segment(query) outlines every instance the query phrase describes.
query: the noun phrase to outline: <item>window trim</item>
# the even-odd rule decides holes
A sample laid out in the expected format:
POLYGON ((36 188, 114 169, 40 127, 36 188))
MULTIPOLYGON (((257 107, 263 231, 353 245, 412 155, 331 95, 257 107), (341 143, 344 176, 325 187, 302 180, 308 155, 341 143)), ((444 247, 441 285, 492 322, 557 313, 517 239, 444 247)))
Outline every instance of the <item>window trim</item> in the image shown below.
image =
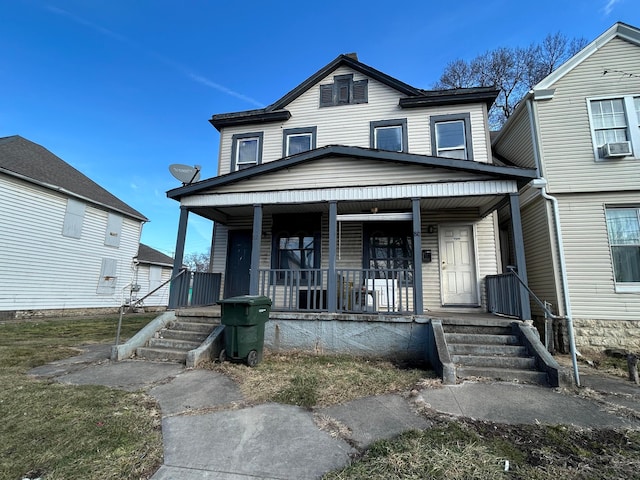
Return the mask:
POLYGON ((605 162, 631 160, 636 160, 640 159, 640 119, 635 108, 634 98, 640 98, 640 94, 619 94, 617 95, 595 96, 585 98, 591 137, 592 148, 595 162, 605 162), (596 130, 593 119, 592 102, 606 100, 614 100, 619 99, 623 101, 623 105, 626 124, 626 128, 627 136, 631 144, 632 155, 621 157, 607 158, 600 155, 600 149, 597 145, 596 136, 596 130))
MULTIPOLYGON (((470 113, 460 113, 456 114, 434 115, 430 117, 431 149, 432 156, 438 157, 437 141, 436 136, 436 124, 441 123, 457 121, 464 121, 465 145, 467 156, 466 160, 471 160, 472 162, 474 158, 472 144, 473 144, 472 140, 471 117, 470 113)), ((450 157, 442 157, 446 159, 450 157)))
POLYGON ((288 140, 290 136, 297 136, 307 134, 311 136, 310 149, 311 150, 317 149, 316 148, 317 128, 318 127, 314 126, 312 127, 292 128, 283 130, 282 156, 285 157, 291 156, 288 151, 289 149, 288 140))
POLYGON ((400 152, 408 152, 408 142, 407 119, 403 118, 404 119, 399 119, 375 121, 370 122, 370 148, 374 149, 378 149, 376 139, 376 132, 378 128, 399 127, 401 128, 401 148, 400 152))
POLYGON ((640 205, 604 205, 604 212, 605 226, 607 238, 607 243, 609 251, 612 277, 615 293, 636 293, 640 292, 640 282, 620 282, 616 281, 615 260, 614 261, 613 249, 616 245, 612 244, 610 235, 609 234, 609 224, 607 216, 607 210, 635 210, 640 223, 640 205))
POLYGON ((235 134, 232 137, 231 167, 231 172, 233 172, 254 166, 253 164, 241 164, 246 166, 240 168, 237 163, 238 147, 238 141, 241 140, 251 138, 257 138, 258 142, 257 157, 255 165, 260 165, 262 162, 262 153, 264 132, 247 132, 249 133, 235 134))

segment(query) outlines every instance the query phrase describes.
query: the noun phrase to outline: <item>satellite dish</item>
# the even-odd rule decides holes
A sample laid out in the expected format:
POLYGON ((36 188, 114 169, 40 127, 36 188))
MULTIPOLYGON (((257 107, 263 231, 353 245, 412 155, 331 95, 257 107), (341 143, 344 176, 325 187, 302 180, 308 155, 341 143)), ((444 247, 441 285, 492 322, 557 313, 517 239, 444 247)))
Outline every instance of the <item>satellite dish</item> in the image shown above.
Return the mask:
POLYGON ((177 179, 186 185, 195 182, 199 181, 200 177, 201 166, 199 165, 192 166, 180 164, 170 164, 169 169, 170 173, 177 179))

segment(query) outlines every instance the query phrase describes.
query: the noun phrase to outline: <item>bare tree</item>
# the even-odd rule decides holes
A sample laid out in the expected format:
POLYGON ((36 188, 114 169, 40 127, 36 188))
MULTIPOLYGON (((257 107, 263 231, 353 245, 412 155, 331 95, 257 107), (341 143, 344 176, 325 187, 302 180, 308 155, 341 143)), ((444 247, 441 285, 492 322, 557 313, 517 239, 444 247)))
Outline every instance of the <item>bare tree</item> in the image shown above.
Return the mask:
POLYGON ((570 40, 561 33, 547 35, 540 44, 532 44, 526 48, 516 47, 500 47, 481 54, 471 60, 456 59, 448 64, 434 88, 441 89, 486 86, 495 86, 500 92, 489 114, 490 128, 499 129, 514 111, 518 103, 529 90, 585 46, 587 42, 584 38, 570 40))
POLYGON ((183 263, 190 271, 203 272, 208 272, 210 268, 210 259, 211 261, 210 249, 209 251, 196 253, 196 252, 189 253, 184 256, 183 263))

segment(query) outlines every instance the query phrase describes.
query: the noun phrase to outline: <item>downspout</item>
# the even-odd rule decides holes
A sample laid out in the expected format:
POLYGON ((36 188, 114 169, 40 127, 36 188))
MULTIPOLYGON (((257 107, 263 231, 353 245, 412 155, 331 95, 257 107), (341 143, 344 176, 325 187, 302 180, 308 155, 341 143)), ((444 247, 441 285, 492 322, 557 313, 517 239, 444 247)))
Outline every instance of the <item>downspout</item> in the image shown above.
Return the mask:
POLYGON ((559 208, 557 199, 547 193, 546 189, 547 181, 542 175, 539 147, 539 142, 535 119, 535 106, 532 102, 530 94, 526 101, 529 117, 531 130, 533 151, 536 167, 539 177, 531 182, 532 187, 539 189, 542 197, 551 203, 553 214, 553 219, 558 249, 560 270, 563 293, 563 297, 566 321, 575 382, 578 387, 580 387, 580 381, 577 360, 577 353, 576 349, 571 306, 568 287, 568 280, 561 227, 559 213, 559 208))

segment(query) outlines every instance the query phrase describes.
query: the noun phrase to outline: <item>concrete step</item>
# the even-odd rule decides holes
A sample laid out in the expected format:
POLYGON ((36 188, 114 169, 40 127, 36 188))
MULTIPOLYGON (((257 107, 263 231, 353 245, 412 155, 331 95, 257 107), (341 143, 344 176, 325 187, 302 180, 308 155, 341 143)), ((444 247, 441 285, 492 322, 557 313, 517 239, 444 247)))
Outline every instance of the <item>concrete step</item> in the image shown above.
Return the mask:
POLYGON ((169 339, 184 340, 192 342, 198 342, 200 343, 206 339, 209 333, 180 330, 170 329, 165 329, 160 332, 159 338, 169 339))
POLYGON ((213 329, 214 325, 208 323, 190 322, 176 321, 171 325, 170 329, 172 330, 191 331, 189 332, 210 333, 213 329))
POLYGON ((140 347, 136 351, 136 356, 140 358, 144 358, 149 360, 166 361, 186 363, 187 351, 174 349, 164 348, 140 347))
POLYGON ((203 324, 216 325, 221 323, 221 316, 216 317, 208 316, 188 316, 176 315, 176 322, 189 323, 199 323, 203 324))
POLYGON ((476 325, 472 324, 468 325, 460 324, 443 324, 443 329, 446 334, 469 334, 492 335, 511 335, 513 331, 511 324, 505 325, 501 324, 483 325, 476 325))
POLYGON ((202 342, 197 342, 181 340, 174 339, 158 338, 151 338, 148 343, 148 346, 154 348, 164 348, 174 350, 179 350, 188 351, 199 347, 202 342))
POLYGON ((452 355, 451 358, 452 362, 459 365, 478 367, 487 367, 509 369, 536 370, 535 359, 531 357, 491 356, 477 355, 452 355))
POLYGON ((461 344, 480 344, 503 345, 517 345, 521 343, 517 336, 511 334, 507 335, 479 334, 469 333, 445 333, 445 339, 448 344, 460 343, 461 344))
POLYGON ((480 367, 469 366, 460 366, 456 368, 457 378, 462 379, 476 377, 490 378, 505 381, 518 381, 523 383, 527 383, 543 385, 548 385, 548 377, 546 373, 535 370, 507 369, 501 368, 480 367))
POLYGON ((527 349, 521 345, 488 344, 483 344, 475 343, 471 344, 455 343, 448 343, 449 351, 450 355, 481 355, 486 356, 490 355, 501 356, 525 357, 529 356, 527 349))

